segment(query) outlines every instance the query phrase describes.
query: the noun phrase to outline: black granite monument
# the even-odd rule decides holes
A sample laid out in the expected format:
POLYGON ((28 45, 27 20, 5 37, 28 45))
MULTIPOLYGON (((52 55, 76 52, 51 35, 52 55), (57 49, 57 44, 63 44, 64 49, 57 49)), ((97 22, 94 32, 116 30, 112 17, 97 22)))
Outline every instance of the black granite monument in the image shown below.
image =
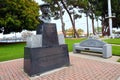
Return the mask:
POLYGON ((47 9, 49 5, 44 4, 44 5, 41 6, 43 14, 42 12, 42 18, 39 19, 43 21, 43 23, 38 26, 37 31, 37 35, 41 35, 42 37, 42 47, 25 47, 24 50, 24 70, 28 75, 32 76, 37 75, 50 70, 58 68, 65 66, 69 66, 70 63, 69 60, 68 48, 66 44, 59 44, 57 31, 56 28, 56 24, 52 23, 49 23, 50 20, 47 19, 50 19, 48 15, 47 9), (46 19, 41 19, 44 18, 46 19), (43 10, 44 9, 46 10, 43 10), (46 17, 48 18, 45 18, 46 17))

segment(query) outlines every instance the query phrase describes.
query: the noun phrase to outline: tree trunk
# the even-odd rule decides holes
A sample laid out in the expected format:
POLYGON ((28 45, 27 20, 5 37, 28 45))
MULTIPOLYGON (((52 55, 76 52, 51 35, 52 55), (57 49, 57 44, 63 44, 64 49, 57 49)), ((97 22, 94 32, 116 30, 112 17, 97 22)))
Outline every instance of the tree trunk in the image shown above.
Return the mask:
MULTIPOLYGON (((79 35, 76 30, 72 17, 65 4, 63 1, 64 0, 61 0, 61 2, 63 5, 69 16, 71 21, 74 32, 77 38, 79 37, 79 35)), ((75 36, 74 35, 74 37, 75 37, 75 36)))
POLYGON ((96 31, 99 35, 99 26, 98 17, 97 19, 97 29, 96 31))
POLYGON ((60 9, 60 17, 62 26, 60 27, 62 27, 62 31, 65 38, 66 38, 65 25, 64 20, 63 22, 62 10, 60 5, 57 0, 57 4, 60 9))
POLYGON ((104 17, 102 20, 102 35, 105 36, 109 36, 110 35, 110 31, 109 26, 108 26, 106 21, 104 17))
POLYGON ((92 25, 93 35, 95 35, 94 24, 94 19, 92 15, 92 25))
POLYGON ((88 16, 86 12, 86 16, 87 28, 87 38, 89 36, 89 32, 88 21, 88 16))
MULTIPOLYGON (((75 27, 75 22, 74 13, 73 15, 73 21, 75 27)), ((76 35, 75 37, 75 32, 73 30, 73 36, 75 39, 76 35)))

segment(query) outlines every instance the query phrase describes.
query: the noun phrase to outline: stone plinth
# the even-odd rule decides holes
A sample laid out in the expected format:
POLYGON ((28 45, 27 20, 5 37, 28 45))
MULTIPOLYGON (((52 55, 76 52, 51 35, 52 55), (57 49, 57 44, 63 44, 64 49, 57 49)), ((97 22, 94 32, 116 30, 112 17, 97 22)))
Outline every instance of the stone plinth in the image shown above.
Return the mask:
POLYGON ((57 68, 64 66, 69 66, 70 62, 69 61, 69 57, 68 53, 67 46, 65 43, 64 45, 62 45, 54 47, 44 48, 45 47, 37 48, 31 48, 25 47, 24 62, 24 69, 26 73, 29 73, 27 74, 31 76, 35 75, 38 75, 44 72, 57 68))
POLYGON ((33 36, 29 38, 28 38, 27 42, 27 46, 24 49, 24 70, 27 74, 31 76, 40 74, 47 71, 58 68, 64 66, 69 66, 70 62, 69 61, 69 57, 68 50, 67 46, 64 41, 64 37, 63 35, 59 35, 59 37, 57 34, 56 25, 52 23, 46 23, 39 25, 39 26, 37 30, 37 35, 33 36))

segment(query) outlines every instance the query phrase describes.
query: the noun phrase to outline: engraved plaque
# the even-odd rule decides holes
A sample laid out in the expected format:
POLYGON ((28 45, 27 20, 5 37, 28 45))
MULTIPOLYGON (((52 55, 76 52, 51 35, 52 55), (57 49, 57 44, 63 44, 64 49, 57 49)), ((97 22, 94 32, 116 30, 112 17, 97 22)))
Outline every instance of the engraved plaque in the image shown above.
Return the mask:
POLYGON ((56 25, 54 24, 49 23, 45 23, 44 25, 43 23, 43 34, 42 32, 43 36, 43 41, 42 39, 43 43, 42 41, 43 47, 50 47, 54 46, 59 45, 58 40, 57 34, 56 25))

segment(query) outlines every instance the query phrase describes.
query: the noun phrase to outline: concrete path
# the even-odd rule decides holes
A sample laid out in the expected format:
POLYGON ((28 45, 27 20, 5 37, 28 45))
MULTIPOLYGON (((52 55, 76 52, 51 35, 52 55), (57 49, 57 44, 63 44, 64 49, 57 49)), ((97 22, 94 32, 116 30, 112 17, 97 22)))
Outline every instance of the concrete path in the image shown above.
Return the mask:
POLYGON ((109 58, 106 59, 102 57, 102 54, 96 53, 88 52, 74 53, 70 52, 70 55, 78 57, 83 58, 94 60, 105 62, 116 63, 116 64, 120 64, 120 63, 116 61, 119 59, 120 59, 120 56, 113 56, 109 58))
POLYGON ((67 67, 60 68, 55 70, 44 73, 39 76, 31 77, 29 77, 25 72, 24 74, 23 67, 23 59, 19 59, 5 62, 0 62, 0 80, 120 80, 120 63, 113 61, 114 62, 107 61, 107 58, 106 61, 101 57, 97 56, 92 57, 88 56, 90 57, 84 57, 83 54, 74 54, 70 53, 70 58, 71 66, 67 67), (100 58, 98 59, 95 58, 100 58), (80 56, 81 55, 83 56, 80 56))

